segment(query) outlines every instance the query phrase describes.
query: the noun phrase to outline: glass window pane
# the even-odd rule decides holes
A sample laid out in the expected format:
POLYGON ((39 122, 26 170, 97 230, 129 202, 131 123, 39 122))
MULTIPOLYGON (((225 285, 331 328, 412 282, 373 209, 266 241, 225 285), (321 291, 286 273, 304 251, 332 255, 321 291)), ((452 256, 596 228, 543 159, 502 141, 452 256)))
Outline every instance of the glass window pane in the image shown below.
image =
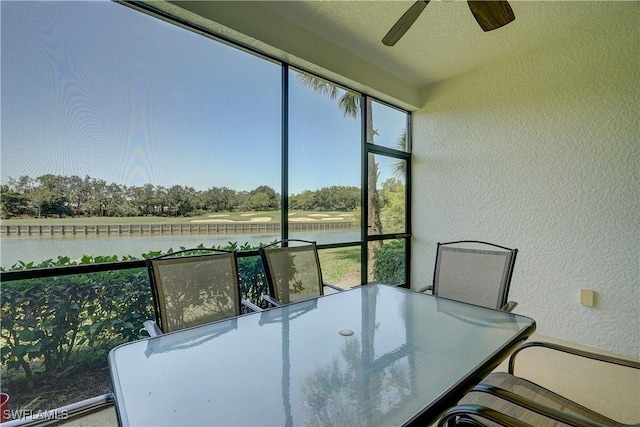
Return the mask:
POLYGON ((408 114, 405 112, 372 100, 368 111, 370 115, 370 135, 366 142, 403 151, 409 151, 407 140, 407 124, 408 114))
MULTIPOLYGON (((268 303, 262 299, 263 295, 268 294, 268 287, 265 270, 260 256, 239 256, 237 260, 240 291, 241 293, 241 298, 264 308, 268 307, 268 303)), ((248 313, 252 311, 243 306, 243 312, 248 313)))
POLYGON ((114 2, 2 2, 2 152, 1 159, 2 183, 23 199, 12 207, 11 216, 31 216, 31 224, 152 226, 169 225, 187 227, 176 233, 157 232, 154 237, 165 236, 163 241, 130 242, 151 237, 152 233, 110 234, 110 238, 97 238, 93 231, 65 248, 68 236, 57 235, 61 239, 22 238, 8 251, 2 250, 1 266, 64 256, 130 254, 138 257, 144 252, 181 247, 225 245, 229 242, 269 242, 280 235, 281 119, 281 66, 269 61, 144 14, 114 2))
POLYGON ((406 160, 369 153, 369 168, 374 167, 375 173, 371 175, 376 177, 375 187, 369 191, 369 235, 401 233, 406 231, 406 160))
POLYGON ((405 249, 406 239, 397 239, 391 240, 375 241, 369 242, 368 251, 373 254, 373 267, 369 272, 369 282, 385 284, 396 285, 405 283, 405 272, 406 266, 405 249))
MULTIPOLYGON (((354 247, 336 248, 319 250, 319 255, 323 276, 323 280, 328 283, 344 288, 350 288, 361 284, 361 250, 359 245, 354 247)), ((325 292, 329 293, 331 289, 325 289, 325 292)))
POLYGON ((360 166, 361 146, 359 112, 360 95, 347 91, 331 83, 291 69, 290 74, 289 135, 289 177, 288 181, 289 203, 289 237, 303 238, 323 243, 351 242, 360 240, 359 219, 361 170, 360 166))
MULTIPOLYGON (((4 230, 0 266, 8 268, 33 262, 44 267, 82 259, 82 263, 112 262, 185 248, 219 246, 245 251, 281 238, 282 169, 282 66, 113 2, 2 2, 2 98, 1 180, 4 230)), ((288 150, 288 237, 314 240, 321 244, 360 242, 362 237, 362 95, 290 69, 288 150)), ((141 322, 154 316, 147 270, 134 269, 2 283, 2 310, 14 329, 28 329, 25 300, 39 297, 43 328, 57 327, 51 314, 60 309, 79 313, 79 340, 63 344, 75 347, 71 356, 79 371, 103 370, 106 351, 121 342, 143 337, 141 322), (58 308, 56 301, 71 291, 81 298, 58 308), (24 300, 22 286, 33 287, 24 300)), ((384 240, 367 244, 368 265, 362 264, 362 245, 319 250, 325 281, 346 288, 360 285, 364 267, 371 281, 394 284, 404 283, 406 240, 384 240)), ((407 161, 371 153, 370 205, 377 221, 370 234, 405 232, 407 161)), ((406 125, 408 114, 368 98, 368 143, 408 152, 406 125)), ((262 295, 268 291, 262 261, 256 255, 238 259, 242 297, 264 306, 262 295)), ((38 335, 27 331, 14 343, 5 343, 8 351, 18 349, 2 363, 8 381, 26 379, 19 362, 25 348, 38 349, 38 335)), ((52 408, 87 396, 79 394, 97 387, 66 392, 69 402, 57 399, 52 408)), ((105 378, 89 377, 73 385, 55 384, 68 391, 105 378)), ((50 369, 39 354, 28 360, 39 371, 50 369)), ((16 407, 31 402, 25 393, 15 393, 16 407)), ((376 346, 377 356, 390 350, 376 346)))

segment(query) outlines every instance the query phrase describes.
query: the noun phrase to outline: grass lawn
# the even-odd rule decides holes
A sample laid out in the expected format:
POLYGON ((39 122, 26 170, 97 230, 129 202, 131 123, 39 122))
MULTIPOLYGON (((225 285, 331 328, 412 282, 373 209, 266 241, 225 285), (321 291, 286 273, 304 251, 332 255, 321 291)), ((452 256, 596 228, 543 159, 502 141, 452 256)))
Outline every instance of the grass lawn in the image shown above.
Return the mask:
MULTIPOLYGON (((257 212, 222 212, 190 217, 157 217, 153 216, 131 217, 92 217, 70 218, 28 218, 6 219, 0 220, 0 225, 8 226, 67 225, 116 225, 161 224, 216 223, 243 222, 257 222, 280 223, 281 211, 273 211, 257 212)), ((345 222, 358 220, 352 212, 341 212, 293 211, 289 213, 289 222, 305 222, 303 223, 328 221, 335 222, 345 222)))
POLYGON ((360 266, 360 256, 361 252, 360 247, 349 247, 347 248, 336 248, 319 250, 319 256, 322 268, 323 277, 324 281, 339 286, 346 287, 360 284, 361 279, 360 275, 361 271, 360 266))

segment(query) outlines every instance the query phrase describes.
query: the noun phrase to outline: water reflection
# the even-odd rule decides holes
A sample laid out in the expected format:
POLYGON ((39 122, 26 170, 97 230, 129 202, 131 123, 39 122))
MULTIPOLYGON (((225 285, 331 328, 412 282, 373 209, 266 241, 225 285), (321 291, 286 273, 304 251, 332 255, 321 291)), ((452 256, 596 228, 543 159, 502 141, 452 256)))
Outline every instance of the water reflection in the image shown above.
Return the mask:
POLYGON ((278 309, 268 310, 261 312, 259 324, 262 325, 270 323, 281 323, 282 361, 282 374, 281 383, 282 401, 285 417, 284 425, 288 427, 293 425, 293 419, 290 395, 291 383, 290 342, 290 320, 297 318, 317 308, 317 300, 314 299, 291 305, 286 305, 278 309))
POLYGON ((516 315, 509 313, 505 313, 501 311, 465 304, 460 304, 455 301, 439 297, 436 301, 436 308, 438 312, 453 317, 461 322, 482 327, 489 327, 493 329, 497 328, 515 331, 519 330, 521 326, 517 321, 516 315))
MULTIPOLYGON (((289 426, 300 424, 315 426, 337 425, 342 426, 379 425, 380 421, 389 417, 393 418, 397 408, 410 396, 415 388, 410 374, 411 361, 406 332, 396 329, 396 336, 390 339, 381 320, 388 317, 389 299, 378 308, 378 292, 368 288, 368 292, 362 292, 360 306, 350 306, 362 313, 350 319, 360 319, 360 323, 352 336, 344 336, 332 359, 309 370, 300 368, 309 362, 313 363, 314 355, 308 351, 302 351, 300 346, 291 349, 290 342, 301 338, 296 333, 306 328, 300 328, 301 322, 321 322, 322 316, 316 317, 317 299, 284 307, 280 310, 268 310, 262 313, 260 323, 281 323, 281 349, 282 355, 281 388, 282 407, 285 417, 284 425, 289 426), (376 344, 376 335, 380 333, 386 347, 384 352, 376 344), (296 332, 290 329, 292 320, 296 323, 296 332), (292 361, 292 350, 296 354, 292 361), (297 374, 305 372, 302 377, 297 374)), ((327 342, 317 342, 318 349, 331 344, 327 342)), ((343 313, 335 311, 334 318, 345 317, 343 313)))
POLYGON ((371 356, 358 338, 353 337, 344 343, 341 353, 341 358, 337 357, 312 373, 304 381, 303 390, 306 397, 305 403, 308 411, 308 417, 305 424, 310 426, 361 425, 377 425, 380 421, 380 417, 390 412, 411 394, 411 384, 409 372, 409 359, 404 351, 400 348, 388 354, 396 357, 382 358, 371 361, 371 356))
POLYGON ((214 325, 210 324, 185 330, 180 334, 164 334, 156 338, 147 340, 147 346, 144 353, 147 359, 155 354, 177 351, 200 346, 213 339, 230 331, 237 329, 237 318, 227 320, 218 322, 214 325))

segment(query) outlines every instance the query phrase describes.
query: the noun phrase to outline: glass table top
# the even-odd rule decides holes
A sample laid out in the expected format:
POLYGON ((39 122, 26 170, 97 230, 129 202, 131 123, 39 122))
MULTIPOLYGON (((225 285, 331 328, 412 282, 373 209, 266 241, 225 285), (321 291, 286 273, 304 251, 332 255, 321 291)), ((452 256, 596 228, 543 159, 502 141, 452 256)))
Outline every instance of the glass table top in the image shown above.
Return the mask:
POLYGON ((446 397, 475 376, 497 365, 514 345, 535 331, 535 322, 530 318, 469 305, 403 289, 382 285, 369 285, 307 301, 130 343, 115 348, 108 354, 118 415, 123 425, 186 425, 265 426, 288 425, 401 425, 409 423, 417 416, 429 416, 446 397))

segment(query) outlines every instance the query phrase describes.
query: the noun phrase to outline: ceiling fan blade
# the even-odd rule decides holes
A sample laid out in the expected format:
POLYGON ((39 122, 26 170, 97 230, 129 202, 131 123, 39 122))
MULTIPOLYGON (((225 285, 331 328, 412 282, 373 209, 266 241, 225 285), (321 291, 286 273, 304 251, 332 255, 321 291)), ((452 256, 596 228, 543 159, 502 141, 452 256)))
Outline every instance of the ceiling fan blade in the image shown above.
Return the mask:
POLYGON ((469 7, 479 25, 485 32, 494 30, 503 26, 515 20, 515 16, 508 2, 504 1, 474 0, 468 0, 469 7))
POLYGON ((420 15, 430 0, 419 0, 414 3, 402 16, 394 25, 385 36, 382 41, 384 45, 391 46, 395 45, 411 26, 420 15))

